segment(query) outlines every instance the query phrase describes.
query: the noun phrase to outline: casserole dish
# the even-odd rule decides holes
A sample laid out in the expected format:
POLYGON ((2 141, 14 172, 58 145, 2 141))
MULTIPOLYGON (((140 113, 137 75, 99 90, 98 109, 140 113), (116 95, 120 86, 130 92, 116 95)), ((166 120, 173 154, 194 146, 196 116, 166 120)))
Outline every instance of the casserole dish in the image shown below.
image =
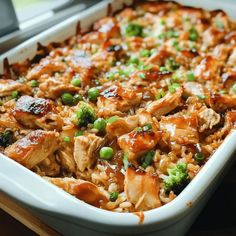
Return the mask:
MULTIPOLYGON (((183 224, 173 224, 177 221, 184 223, 190 223, 204 201, 200 201, 204 188, 206 189, 208 183, 213 188, 215 183, 208 181, 217 175, 219 175, 220 171, 218 164, 220 163, 220 168, 226 167, 226 165, 222 165, 222 162, 214 162, 212 161, 221 155, 225 150, 225 157, 224 162, 226 163, 233 151, 233 149, 227 149, 227 153, 226 151, 227 145, 235 145, 232 136, 236 134, 232 133, 225 141, 218 151, 214 155, 199 174, 193 181, 196 185, 197 181, 201 181, 201 189, 197 189, 192 183, 181 193, 179 197, 169 204, 157 210, 152 210, 144 213, 144 222, 137 227, 137 215, 133 214, 124 214, 124 215, 109 213, 77 203, 73 206, 75 202, 73 198, 71 198, 58 190, 47 184, 41 179, 33 178, 34 174, 27 172, 24 168, 19 167, 18 171, 14 173, 20 174, 21 170, 26 172, 14 185, 20 184, 21 189, 27 183, 25 178, 29 173, 30 185, 35 181, 39 183, 35 186, 28 186, 27 189, 31 191, 29 195, 24 197, 24 201, 20 196, 18 200, 22 200, 32 206, 40 208, 36 214, 45 219, 49 222, 61 232, 68 235, 72 234, 79 225, 85 225, 87 220, 91 220, 90 228, 100 227, 102 222, 105 225, 100 234, 104 235, 105 232, 114 231, 118 233, 136 233, 153 232, 160 229, 159 234, 163 233, 163 236, 165 233, 178 232, 183 233, 183 224), (63 224, 58 224, 65 211, 70 222, 77 222, 75 227, 71 225, 69 228, 59 228, 66 224, 66 220, 63 220, 63 224), (57 219, 50 217, 51 212, 57 213, 57 219), (208 179, 205 177, 200 178, 208 169, 208 179), (41 197, 40 194, 44 189, 47 194, 41 197), (60 196, 67 196, 67 201, 64 201, 64 198, 60 198, 60 196), (53 201, 47 202, 48 198, 53 197, 53 201), (35 188, 39 188, 40 187, 38 195, 35 188), (54 195, 52 191, 56 191, 58 195, 54 195), (95 215, 94 219, 90 219, 91 215, 95 215), (33 202, 38 199, 40 202, 33 202), (170 222, 174 225, 169 226, 170 222), (86 212, 82 210, 87 208, 86 212), (77 214, 80 211, 82 215, 77 214), (172 209, 170 212, 167 208, 172 209), (47 213, 43 212, 45 209, 47 213), (215 164, 211 166, 213 162, 215 164), (198 191, 192 191, 193 189, 198 191)), ((3 176, 1 181, 5 180, 5 184, 7 181, 7 177, 3 172, 10 169, 3 165, 5 164, 11 163, 12 169, 14 164, 3 158, 2 172, 1 173, 3 176)), ((14 195, 11 188, 13 183, 3 187, 4 191, 11 195, 14 195)), ((12 63, 11 56, 12 50, 9 54, 10 63, 12 63)), ((16 179, 11 172, 8 176, 14 177, 11 179, 16 179)), ((97 10, 101 9, 103 3, 98 6, 97 10)), ((118 6, 114 1, 113 9, 118 6)), ((83 23, 87 21, 81 21, 82 28, 83 30, 83 23)), ((26 55, 30 51, 22 53, 26 55)), ((18 186, 14 186, 14 192, 17 187, 18 186)), ((102 8, 103 12, 106 8, 102 8)), ((16 61, 20 61, 18 57, 16 61)))

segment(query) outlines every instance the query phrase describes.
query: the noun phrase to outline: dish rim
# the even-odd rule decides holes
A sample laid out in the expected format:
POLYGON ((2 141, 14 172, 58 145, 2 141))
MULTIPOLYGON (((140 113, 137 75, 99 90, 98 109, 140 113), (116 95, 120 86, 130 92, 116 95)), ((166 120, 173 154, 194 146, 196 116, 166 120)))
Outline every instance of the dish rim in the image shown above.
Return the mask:
MULTIPOLYGON (((94 223, 103 224, 120 227, 128 227, 137 226, 139 222, 139 218, 133 213, 121 213, 113 212, 97 208, 77 199, 69 194, 43 179, 43 178, 2 154, 0 156, 5 157, 0 159, 0 189, 14 198, 33 208, 46 212, 61 215, 66 215, 76 219, 80 218, 94 223), (20 173, 24 173, 23 179, 26 180, 26 177, 30 177, 30 179, 39 183, 38 187, 42 187, 49 189, 60 196, 55 200, 54 204, 51 204, 46 197, 43 201, 38 198, 37 194, 30 193, 27 189, 27 181, 23 183, 24 187, 20 187, 18 183, 10 181, 10 177, 17 176, 17 173, 8 173, 8 177, 4 172, 3 167, 8 166, 12 169, 19 170, 20 173), (24 198, 21 193, 10 189, 10 185, 6 186, 3 180, 11 184, 17 189, 29 193, 33 198, 24 198), (64 206, 61 199, 68 201, 68 205, 64 206), (69 210, 68 206, 71 206, 69 210)), ((162 223, 172 219, 174 220, 168 223, 173 224, 190 211, 192 206, 195 206, 201 197, 214 180, 223 170, 236 148, 236 131, 233 131, 224 141, 196 176, 184 190, 171 202, 161 207, 144 212, 144 222, 140 225, 144 226, 157 223, 162 223), (221 158, 222 154, 225 158, 221 158)), ((107 7, 109 3, 116 4, 121 4, 128 1, 122 0, 118 3, 113 0, 107 0, 97 4, 86 11, 78 14, 35 36, 23 43, 0 56, 0 71, 2 70, 4 57, 12 60, 14 56, 25 57, 33 54, 32 50, 36 49, 36 43, 42 41, 45 43, 50 42, 50 36, 64 28, 70 25, 76 26, 78 21, 87 20, 97 10, 103 10, 107 7)))

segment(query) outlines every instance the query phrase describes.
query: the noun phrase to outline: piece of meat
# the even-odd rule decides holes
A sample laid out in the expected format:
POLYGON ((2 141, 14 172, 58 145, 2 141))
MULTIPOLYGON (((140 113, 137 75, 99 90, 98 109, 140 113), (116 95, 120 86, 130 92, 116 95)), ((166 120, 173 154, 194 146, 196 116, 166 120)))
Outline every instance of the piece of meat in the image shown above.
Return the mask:
POLYGON ((204 31, 202 35, 203 38, 202 39, 204 47, 206 48, 215 46, 223 41, 224 37, 225 37, 225 33, 222 31, 213 26, 211 26, 204 31))
POLYGON ((119 114, 123 112, 127 112, 132 106, 134 106, 138 105, 141 101, 142 97, 142 93, 138 92, 137 92, 133 89, 129 88, 125 88, 117 85, 114 85, 104 90, 100 95, 98 99, 97 105, 99 110, 99 116, 110 116, 119 114))
POLYGON ((160 124, 161 130, 166 131, 170 134, 171 140, 180 144, 195 144, 199 142, 198 127, 198 120, 196 116, 186 117, 182 116, 178 116, 172 115, 174 116, 162 117, 160 124))
POLYGON ((77 198, 89 204, 93 205, 99 208, 102 204, 107 202, 107 198, 105 196, 99 189, 96 185, 88 181, 80 180, 82 179, 66 178, 68 177, 62 178, 50 178, 46 177, 45 179, 67 192, 73 195, 77 198))
POLYGON ((93 76, 95 67, 94 68, 93 61, 86 55, 85 51, 79 50, 73 50, 70 56, 67 57, 67 62, 68 64, 73 70, 74 71, 80 75, 80 79, 82 83, 82 86, 90 85, 92 77, 93 76))
POLYGON ((24 84, 14 80, 6 79, 2 80, 0 80, 0 97, 7 96, 11 96, 12 92, 14 91, 18 91, 20 93, 29 94, 31 93, 31 89, 30 86, 24 83, 24 84))
POLYGON ((210 98, 209 99, 209 104, 211 107, 213 109, 218 112, 221 112, 227 109, 231 108, 235 109, 236 107, 236 95, 220 94, 211 94, 210 98))
POLYGON ((54 60, 51 58, 45 58, 41 60, 39 64, 35 66, 30 70, 26 76, 27 80, 39 79, 42 75, 46 74, 51 75, 56 72, 61 72, 65 70, 65 66, 62 62, 54 60))
POLYGON ((236 70, 233 68, 228 68, 221 76, 223 84, 225 88, 230 89, 236 82, 236 70))
POLYGON ((40 98, 35 98, 28 96, 21 96, 17 101, 15 107, 12 112, 13 115, 18 122, 23 125, 29 128, 39 128, 52 130, 53 129, 60 129, 62 126, 63 122, 56 112, 56 111, 51 101, 46 99, 40 98))
POLYGON ((197 82, 185 82, 187 83, 183 83, 184 93, 185 95, 190 96, 201 96, 203 97, 205 95, 203 85, 197 82))
POLYGON ((124 152, 128 154, 128 160, 130 161, 134 160, 139 156, 155 147, 162 136, 162 132, 160 131, 153 132, 152 130, 145 131, 141 130, 133 130, 132 132, 123 135, 118 138, 118 143, 120 147, 124 152))
POLYGON ((60 163, 63 169, 65 169, 67 172, 71 173, 75 173, 76 169, 76 164, 74 159, 73 152, 72 148, 71 148, 68 146, 64 146, 64 147, 58 150, 58 155, 60 159, 60 163))
POLYGON ((52 131, 48 131, 36 130, 31 132, 26 136, 24 138, 20 139, 11 145, 6 148, 4 152, 8 157, 16 161, 30 169, 34 167, 53 153, 58 149, 59 140, 58 137, 58 133, 52 131))
POLYGON ((230 47, 229 47, 225 44, 221 44, 217 45, 213 50, 212 53, 213 57, 214 57, 223 62, 225 62, 225 61, 228 57, 228 55, 230 51, 230 47))
POLYGON ((183 93, 183 89, 182 88, 178 88, 174 94, 168 92, 164 97, 156 101, 154 101, 147 105, 147 111, 158 118, 162 117, 161 116, 166 114, 170 112, 182 104, 182 100, 181 98, 183 93))
POLYGON ((52 77, 44 80, 39 86, 39 90, 36 95, 38 96, 36 97, 42 97, 51 99, 55 99, 62 95, 63 93, 67 92, 71 93, 75 93, 79 91, 79 88, 71 84, 71 77, 68 78, 64 75, 56 78, 52 77))
POLYGON ((61 167, 57 161, 56 160, 56 156, 53 152, 53 154, 49 156, 38 164, 38 165, 33 168, 33 172, 34 171, 41 176, 47 176, 54 177, 59 175, 60 173, 61 167))
POLYGON ((199 132, 203 132, 208 129, 211 129, 220 122, 220 115, 210 108, 208 108, 204 107, 204 108, 200 110, 198 114, 199 126, 199 132))
POLYGON ((108 123, 106 127, 106 133, 111 136, 116 137, 118 137, 122 135, 130 132, 138 126, 139 122, 138 116, 136 115, 132 116, 130 116, 126 118, 119 117, 118 116, 116 120, 111 123, 108 123))
POLYGON ((20 127, 21 127, 12 114, 6 113, 2 113, 4 114, 0 114, 0 127, 10 128, 15 129, 20 129, 20 127))
POLYGON ((138 211, 143 211, 159 207, 161 206, 161 202, 159 197, 159 193, 160 185, 158 177, 141 171, 142 170, 135 170, 131 167, 128 167, 125 174, 125 193, 128 201, 135 205, 135 209, 138 211))
POLYGON ((217 78, 218 73, 220 68, 220 64, 219 61, 211 56, 205 56, 201 61, 199 65, 197 65, 194 71, 194 73, 195 77, 200 81, 203 80, 216 80, 217 78))
POLYGON ((229 57, 227 63, 227 65, 234 66, 236 66, 236 46, 232 51, 232 52, 229 57))
POLYGON ((74 159, 76 163, 78 170, 83 172, 84 170, 89 168, 93 165, 96 160, 95 155, 96 150, 100 147, 103 141, 103 139, 93 134, 87 134, 89 135, 85 135, 79 136, 74 138, 74 159))

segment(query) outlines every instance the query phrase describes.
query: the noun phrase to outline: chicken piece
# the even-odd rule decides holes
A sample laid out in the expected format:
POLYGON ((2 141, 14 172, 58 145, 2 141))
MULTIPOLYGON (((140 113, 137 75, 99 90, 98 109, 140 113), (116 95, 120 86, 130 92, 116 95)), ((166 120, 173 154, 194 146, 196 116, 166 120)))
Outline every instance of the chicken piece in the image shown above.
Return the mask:
POLYGON ((227 64, 231 66, 236 66, 236 47, 235 47, 230 55, 228 59, 227 64))
POLYGON ((215 46, 223 41, 225 34, 224 32, 220 30, 213 26, 211 26, 204 31, 202 35, 203 35, 203 37, 202 39, 204 47, 206 48, 215 46))
POLYGON ((132 116, 130 116, 126 118, 119 117, 118 116, 116 120, 111 123, 108 123, 106 127, 106 133, 111 136, 116 137, 118 137, 122 135, 130 132, 138 126, 139 122, 138 116, 136 115, 132 116))
POLYGON ((236 82, 236 70, 233 68, 227 68, 227 69, 221 76, 223 84, 225 88, 230 89, 236 82))
POLYGON ((33 171, 34 171, 41 176, 49 176, 54 177, 59 175, 61 168, 61 167, 57 161, 56 160, 56 156, 53 152, 53 154, 46 158, 42 161, 36 166, 34 167, 33 171))
POLYGON ((31 132, 26 136, 24 138, 20 139, 11 145, 6 148, 4 153, 10 158, 18 162, 26 167, 30 169, 32 168, 44 160, 58 149, 59 140, 58 139, 58 133, 52 131, 48 131, 36 130, 31 132))
POLYGON ((96 160, 95 155, 96 151, 101 145, 103 141, 103 139, 93 134, 89 134, 87 135, 79 136, 74 138, 74 159, 76 163, 78 170, 83 172, 85 169, 89 168, 93 165, 96 160))
POLYGON ((20 82, 8 79, 3 79, 5 80, 0 80, 0 97, 7 96, 11 96, 12 92, 14 91, 18 91, 20 93, 29 94, 31 93, 31 89, 29 85, 21 83, 20 82))
POLYGON ((144 2, 146 3, 141 3, 140 6, 144 11, 154 13, 162 13, 162 14, 168 11, 173 7, 173 3, 169 2, 144 2))
POLYGON ((156 101, 154 101, 147 105, 147 111, 158 118, 162 117, 161 116, 166 114, 170 112, 176 108, 177 107, 181 105, 182 100, 181 98, 183 93, 183 89, 182 88, 178 88, 174 94, 170 93, 168 93, 162 98, 156 101))
POLYGON ((161 130, 166 131, 170 134, 170 141, 172 141, 177 142, 177 143, 186 145, 187 144, 194 144, 199 142, 198 127, 198 121, 197 117, 193 115, 194 116, 189 117, 179 116, 174 116, 162 117, 160 124, 161 130))
POLYGON ((116 19, 117 18, 119 22, 125 19, 126 20, 130 21, 130 20, 134 19, 137 15, 137 13, 134 9, 130 8, 126 8, 120 12, 116 15, 116 19))
POLYGON ((69 65, 74 71, 80 75, 80 78, 83 86, 90 85, 92 76, 93 76, 94 72, 94 68, 93 61, 86 55, 85 51, 79 50, 73 50, 70 56, 66 58, 69 65))
POLYGON ((202 80, 216 80, 217 78, 218 73, 220 68, 220 64, 219 61, 211 56, 206 56, 206 57, 202 59, 199 65, 197 65, 194 71, 194 74, 197 79, 201 81, 202 80))
POLYGON ((218 112, 221 112, 227 109, 232 108, 236 109, 236 95, 220 94, 211 94, 211 95, 209 99, 209 104, 211 107, 213 109, 218 112))
POLYGON ((75 93, 79 91, 79 88, 71 84, 71 77, 69 78, 65 77, 65 75, 59 77, 55 77, 57 78, 51 77, 43 81, 39 86, 39 90, 37 93, 37 97, 42 97, 51 99, 55 99, 59 97, 62 93, 67 92, 71 93, 75 93))
POLYGON ((125 88, 117 85, 114 85, 104 90, 100 95, 98 99, 97 105, 99 110, 99 116, 108 116, 120 114, 120 113, 128 111, 132 106, 138 105, 141 101, 142 97, 142 93, 137 92, 133 89, 129 88, 125 88))
POLYGON ((226 123, 230 124, 230 127, 235 129, 236 127, 236 110, 232 110, 232 111, 227 112, 226 117, 226 123))
POLYGON ((106 34, 106 38, 108 39, 118 37, 120 36, 120 28, 117 22, 116 18, 112 17, 104 17, 106 18, 101 19, 96 22, 95 23, 93 28, 99 32, 106 34))
POLYGON ((41 98, 35 98, 28 96, 21 96, 17 101, 15 107, 12 112, 13 115, 18 122, 23 125, 29 128, 36 128, 38 127, 44 129, 60 129, 62 126, 63 122, 56 112, 56 111, 51 101, 41 98))
POLYGON ((128 160, 130 161, 134 160, 139 156, 155 147, 162 136, 162 132, 160 131, 155 132, 151 130, 146 131, 140 130, 134 130, 131 132, 127 134, 125 134, 118 138, 118 143, 121 149, 126 153, 128 153, 128 160))
POLYGON ((228 55, 230 51, 230 47, 229 47, 225 44, 220 44, 218 45, 214 48, 212 53, 213 57, 214 57, 223 62, 225 62, 225 61, 228 57, 228 55))
POLYGON ((58 187, 69 193, 73 195, 77 198, 89 204, 93 205, 99 208, 102 204, 107 202, 107 198, 105 196, 99 189, 96 185, 90 182, 79 179, 70 178, 64 177, 66 178, 50 178, 46 177, 45 179, 47 180, 58 187))
POLYGON ((187 82, 183 84, 184 92, 185 95, 190 96, 201 96, 203 97, 205 95, 203 85, 197 82, 187 82))
POLYGON ((73 152, 71 148, 67 146, 64 147, 58 150, 58 155, 60 159, 60 163, 63 169, 64 169, 68 172, 71 173, 75 173, 76 169, 76 164, 74 159, 73 152))
POLYGON ((27 80, 39 79, 42 75, 46 74, 51 75, 56 72, 61 72, 65 70, 65 66, 62 62, 54 60, 50 58, 45 58, 41 60, 39 64, 35 66, 30 70, 26 76, 27 80))
POLYGON ((128 201, 135 205, 135 209, 138 211, 143 211, 148 210, 159 207, 161 206, 161 202, 159 197, 159 193, 160 185, 158 177, 141 171, 142 170, 134 170, 133 168, 129 167, 127 168, 125 175, 125 193, 128 201))
POLYGON ((204 108, 200 110, 198 114, 199 124, 199 132, 203 132, 208 129, 211 129, 220 122, 220 115, 210 108, 208 108, 204 107, 204 108))
POLYGON ((13 114, 6 113, 2 113, 4 114, 0 114, 0 127, 2 127, 14 129, 20 129, 20 125, 18 124, 16 120, 12 115, 13 114))

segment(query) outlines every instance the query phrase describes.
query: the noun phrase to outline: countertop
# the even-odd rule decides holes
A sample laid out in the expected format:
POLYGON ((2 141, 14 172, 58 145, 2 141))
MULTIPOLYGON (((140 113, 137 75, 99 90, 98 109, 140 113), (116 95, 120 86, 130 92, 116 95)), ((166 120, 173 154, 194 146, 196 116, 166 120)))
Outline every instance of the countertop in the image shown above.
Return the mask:
MULTIPOLYGON (((231 168, 221 184, 213 195, 200 215, 196 221, 187 234, 187 236, 236 236, 236 218, 235 214, 236 210, 236 162, 231 168)), ((37 235, 30 230, 10 216, 1 210, 0 211, 0 235, 9 236, 21 235, 28 236, 34 236, 37 235)))

